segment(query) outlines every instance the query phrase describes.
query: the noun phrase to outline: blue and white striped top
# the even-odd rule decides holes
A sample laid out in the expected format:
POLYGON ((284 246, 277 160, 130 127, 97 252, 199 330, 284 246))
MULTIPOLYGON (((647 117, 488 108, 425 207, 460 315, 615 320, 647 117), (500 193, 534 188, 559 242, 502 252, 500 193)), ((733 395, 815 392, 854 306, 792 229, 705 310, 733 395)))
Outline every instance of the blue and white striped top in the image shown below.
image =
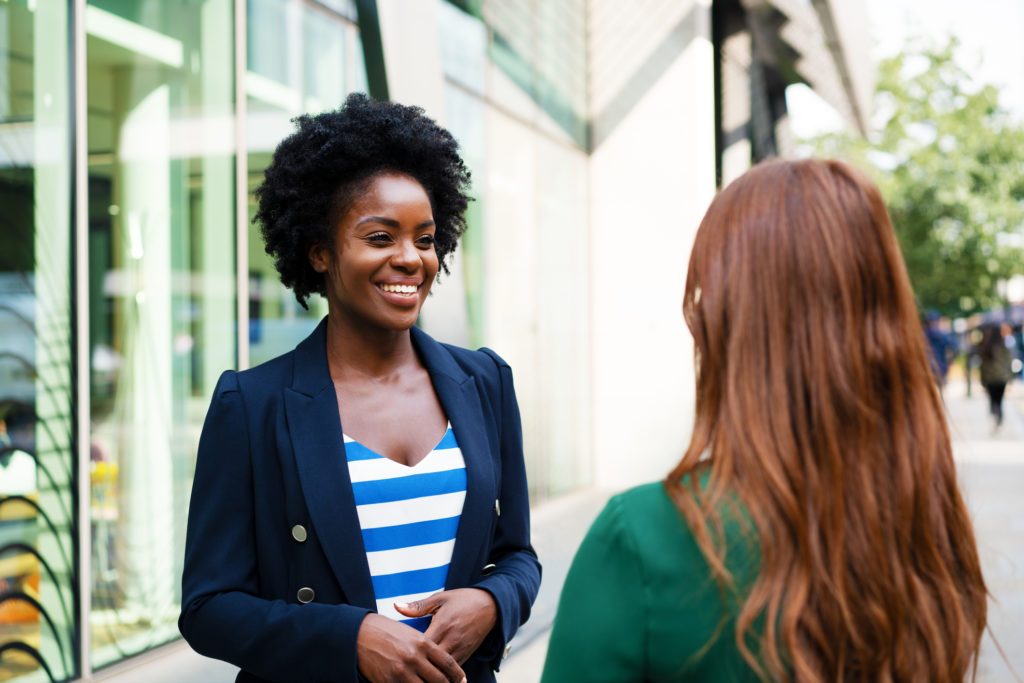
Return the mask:
POLYGON ((396 611, 392 603, 418 600, 444 588, 466 492, 465 463, 449 423, 444 437, 423 460, 411 467, 390 460, 345 435, 344 442, 352 486, 377 604, 377 612, 425 632, 431 617, 409 619, 396 611))

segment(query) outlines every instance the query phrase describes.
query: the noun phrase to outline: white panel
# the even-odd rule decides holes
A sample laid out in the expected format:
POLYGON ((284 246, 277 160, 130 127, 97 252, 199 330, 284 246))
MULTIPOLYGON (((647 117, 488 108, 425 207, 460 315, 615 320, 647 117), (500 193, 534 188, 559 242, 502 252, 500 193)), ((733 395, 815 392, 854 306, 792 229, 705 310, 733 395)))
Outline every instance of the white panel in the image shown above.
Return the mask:
MULTIPOLYGON (((694 385, 692 344, 680 311, 689 253, 697 226, 715 190, 713 59, 706 5, 692 3, 681 12, 698 32, 683 39, 674 58, 655 73, 649 73, 637 97, 625 103, 608 102, 624 111, 605 132, 591 159, 591 248, 592 258, 594 425, 595 484, 614 490, 663 477, 682 455, 692 427, 694 385)), ((596 51, 619 42, 614 28, 592 46, 596 51)), ((663 35, 676 42, 681 38, 678 30, 663 35)), ((658 63, 664 65, 667 59, 664 45, 658 63)))

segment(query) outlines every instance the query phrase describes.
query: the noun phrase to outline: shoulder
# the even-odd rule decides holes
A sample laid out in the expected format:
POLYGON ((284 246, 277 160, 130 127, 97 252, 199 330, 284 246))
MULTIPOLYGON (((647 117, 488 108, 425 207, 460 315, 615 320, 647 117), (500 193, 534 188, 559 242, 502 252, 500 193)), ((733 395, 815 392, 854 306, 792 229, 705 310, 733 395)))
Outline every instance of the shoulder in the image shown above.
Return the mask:
POLYGON ((486 347, 475 350, 465 348, 445 343, 440 343, 441 347, 450 354, 455 362, 468 374, 476 376, 498 375, 502 369, 511 370, 508 363, 494 351, 486 347))
POLYGON ((654 482, 635 487, 612 496, 593 522, 587 534, 587 544, 618 548, 622 553, 618 560, 639 561, 641 565, 646 563, 645 557, 653 553, 665 552, 666 546, 678 548, 687 542, 688 528, 660 483, 654 482))
POLYGON ((237 372, 237 381, 239 386, 246 394, 255 393, 262 393, 270 390, 277 392, 283 387, 290 385, 294 369, 294 361, 295 351, 293 350, 243 371, 237 372))
POLYGON ((687 544, 690 534, 687 524, 660 482, 651 482, 634 487, 611 497, 594 524, 596 533, 619 535, 628 538, 635 551, 643 553, 647 550, 656 550, 668 543, 678 548, 682 544, 687 544))
POLYGON ((609 515, 624 523, 642 520, 647 522, 666 523, 672 524, 683 521, 676 508, 667 494, 661 482, 650 482, 632 488, 612 496, 605 507, 609 515))
POLYGON ((225 370, 219 378, 213 393, 214 400, 227 395, 241 393, 248 397, 257 397, 263 395, 278 394, 283 387, 290 385, 293 374, 294 360, 294 350, 293 350, 251 368, 243 370, 225 370))
MULTIPOLYGON (((654 482, 635 487, 612 497, 599 518, 604 531, 628 536, 635 550, 652 566, 663 566, 671 572, 671 567, 685 566, 707 571, 706 560, 696 541, 693 531, 661 482, 654 482)), ((728 549, 730 570, 738 571, 746 577, 757 560, 756 535, 751 528, 748 512, 737 500, 733 504, 722 503, 718 508, 725 534, 725 541, 728 549)), ((701 489, 707 484, 702 476, 701 489)))
POLYGON ((444 373, 455 376, 464 375, 481 378, 486 381, 492 380, 498 381, 503 373, 511 373, 509 364, 491 349, 485 347, 477 350, 473 350, 434 340, 429 334, 418 328, 414 328, 414 341, 430 371, 444 373))

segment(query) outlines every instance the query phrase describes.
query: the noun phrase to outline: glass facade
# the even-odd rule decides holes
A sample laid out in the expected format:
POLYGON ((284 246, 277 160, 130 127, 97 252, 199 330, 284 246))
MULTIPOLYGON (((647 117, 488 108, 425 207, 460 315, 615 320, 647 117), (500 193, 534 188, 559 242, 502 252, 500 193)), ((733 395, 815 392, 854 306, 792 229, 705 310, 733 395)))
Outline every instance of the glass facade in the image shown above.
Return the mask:
POLYGON ((57 680, 76 676, 78 636, 76 585, 79 574, 76 502, 76 476, 71 303, 71 158, 67 3, 4 3, 0 4, 0 284, 0 682, 42 670, 57 680))
POLYGON ((97 668, 176 638, 187 505, 198 433, 219 372, 235 365, 234 158, 233 13, 231 0, 208 0, 198 3, 166 3, 149 0, 99 0, 86 5, 90 409, 89 439, 90 465, 91 610, 89 616, 91 666, 97 668))
POLYGON ((351 3, 332 2, 329 7, 315 6, 295 0, 249 0, 247 30, 246 112, 248 188, 250 200, 248 204, 249 344, 249 364, 255 365, 288 351, 309 334, 327 311, 325 300, 315 294, 307 303, 309 309, 303 309, 290 291, 280 284, 271 257, 265 253, 262 240, 252 220, 257 208, 251 194, 262 181, 264 171, 278 142, 293 130, 291 119, 302 113, 314 113, 337 107, 348 92, 366 90, 365 71, 357 28, 354 22, 355 10, 351 3))
POLYGON ((254 234, 247 254, 239 252, 238 230, 247 231, 252 213, 237 216, 236 163, 246 164, 250 191, 258 182, 272 151, 298 113, 336 107, 350 90, 366 88, 354 3, 344 0, 251 0, 240 9, 233 0, 91 0, 81 4, 44 0, 0 0, 0 637, 0 681, 72 680, 176 638, 186 518, 198 435, 219 372, 274 356, 292 347, 326 311, 320 301, 304 312, 278 283, 272 265, 254 234), (238 296, 249 298, 248 358, 238 340, 238 296), (248 59, 239 66, 234 45, 238 17, 243 16, 248 59), (75 43, 82 42, 84 78, 73 79, 75 43), (239 293, 238 266, 248 256, 250 278, 239 293), (72 35, 74 8, 81 8, 80 36, 72 35), (74 92, 84 89, 84 106, 76 112, 74 92), (84 183, 75 188, 76 164, 84 183))
MULTIPOLYGON (((369 89, 354 0, 84 0, 0 0, 0 682, 92 679, 92 672, 178 638, 181 563, 196 445, 212 390, 223 369, 254 365, 293 348, 327 311, 324 300, 314 297, 306 311, 282 285, 252 223, 254 191, 277 143, 292 130, 293 116, 337 107, 348 92, 369 89)), ((475 183, 461 258, 469 341, 498 349, 515 367, 533 498, 539 501, 588 483, 589 305, 566 306, 552 291, 586 292, 590 262, 557 254, 586 254, 587 178, 584 3, 438 2, 445 123, 460 140, 475 183)))

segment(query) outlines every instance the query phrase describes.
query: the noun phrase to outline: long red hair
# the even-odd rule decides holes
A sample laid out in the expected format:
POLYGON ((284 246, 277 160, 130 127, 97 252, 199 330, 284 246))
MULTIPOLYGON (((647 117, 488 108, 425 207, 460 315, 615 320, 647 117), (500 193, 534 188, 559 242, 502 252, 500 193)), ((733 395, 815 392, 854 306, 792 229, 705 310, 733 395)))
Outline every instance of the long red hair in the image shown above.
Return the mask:
POLYGON ((962 681, 974 664, 985 624, 987 595, 969 516, 959 492, 942 402, 929 369, 922 331, 902 258, 880 192, 865 175, 838 161, 807 160, 763 162, 729 185, 713 201, 698 230, 689 265, 682 311, 695 342, 697 373, 695 422, 691 443, 664 484, 690 526, 720 585, 734 588, 727 566, 721 511, 735 499, 741 502, 760 551, 759 571, 737 617, 735 638, 744 657, 764 679, 800 681, 962 681), (694 475, 709 468, 707 486, 702 492, 694 475))

